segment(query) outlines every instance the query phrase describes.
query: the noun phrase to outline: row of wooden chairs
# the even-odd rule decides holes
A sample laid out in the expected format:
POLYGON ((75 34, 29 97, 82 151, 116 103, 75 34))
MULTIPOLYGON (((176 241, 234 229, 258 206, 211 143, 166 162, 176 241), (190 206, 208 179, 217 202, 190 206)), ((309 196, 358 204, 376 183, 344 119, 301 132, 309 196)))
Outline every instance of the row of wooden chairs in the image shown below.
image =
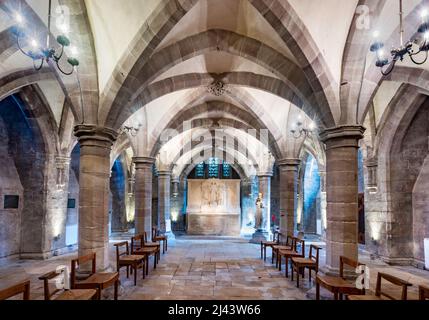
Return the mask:
MULTIPOLYGON (((346 279, 345 270, 348 265, 353 271, 360 266, 365 266, 363 264, 343 256, 340 256, 340 276, 318 275, 316 277, 316 300, 320 300, 320 287, 323 287, 333 293, 335 300, 343 300, 344 295, 349 300, 381 300, 385 299, 396 300, 407 300, 408 292, 408 288, 412 286, 412 284, 397 277, 384 273, 378 272, 377 278, 375 294, 368 295, 363 285, 361 290, 357 286, 356 282, 349 281, 346 279), (382 286, 382 280, 389 282, 391 285, 399 287, 401 294, 400 298, 395 297, 390 293, 384 290, 382 286)), ((419 300, 429 300, 429 288, 423 286, 419 286, 419 300)))
MULTIPOLYGON (((148 267, 149 257, 153 255, 155 268, 160 259, 161 245, 158 241, 162 241, 163 249, 163 254, 168 250, 167 237, 160 235, 157 229, 153 227, 152 232, 152 242, 148 242, 146 233, 131 238, 131 252, 128 241, 115 244, 116 250, 117 272, 101 273, 96 273, 96 254, 94 253, 79 257, 71 261, 70 290, 60 289, 56 288, 52 290, 51 282, 56 278, 60 276, 61 271, 52 271, 38 278, 44 282, 44 294, 45 300, 50 300, 54 297, 55 300, 82 300, 101 299, 101 291, 114 285, 114 299, 118 300, 119 276, 120 268, 127 267, 127 278, 129 278, 130 270, 134 275, 134 284, 137 285, 137 270, 142 267, 143 279, 148 273, 148 267), (90 271, 84 272, 79 275, 79 269, 84 265, 90 264, 90 271)), ((29 300, 30 296, 30 281, 27 280, 7 288, 0 291, 0 300, 5 300, 23 293, 23 300, 29 300)))
POLYGON ((294 281, 294 273, 296 272, 297 277, 296 279, 298 288, 300 284, 300 274, 304 279, 305 275, 305 269, 309 269, 309 280, 311 281, 313 269, 317 275, 319 268, 319 252, 321 248, 315 245, 311 245, 308 257, 305 257, 305 241, 300 237, 296 237, 288 235, 284 241, 284 236, 279 232, 274 233, 273 241, 261 241, 261 259, 266 260, 266 249, 271 247, 272 253, 272 262, 274 265, 274 258, 277 269, 278 268, 281 272, 283 256, 285 259, 285 276, 289 278, 289 264, 291 264, 292 270, 292 276, 291 280, 294 281))

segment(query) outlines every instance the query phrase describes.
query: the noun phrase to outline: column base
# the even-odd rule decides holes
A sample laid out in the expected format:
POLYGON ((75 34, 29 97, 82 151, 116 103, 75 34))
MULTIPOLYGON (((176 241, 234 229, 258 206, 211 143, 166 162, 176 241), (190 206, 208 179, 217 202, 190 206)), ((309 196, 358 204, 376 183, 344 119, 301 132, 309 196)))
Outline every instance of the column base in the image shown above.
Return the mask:
POLYGON ((172 241, 176 240, 176 238, 173 232, 172 231, 168 231, 163 234, 167 237, 168 241, 172 241))
MULTIPOLYGON (((326 275, 338 277, 340 273, 340 272, 339 268, 325 265, 319 268, 320 272, 321 272, 326 275)), ((356 279, 358 275, 354 270, 345 269, 344 272, 344 277, 347 279, 356 279)))
POLYGON ((261 229, 257 230, 256 230, 254 234, 252 235, 252 239, 248 242, 253 243, 259 244, 262 242, 260 241, 265 241, 270 240, 270 232, 265 230, 259 230, 261 229))

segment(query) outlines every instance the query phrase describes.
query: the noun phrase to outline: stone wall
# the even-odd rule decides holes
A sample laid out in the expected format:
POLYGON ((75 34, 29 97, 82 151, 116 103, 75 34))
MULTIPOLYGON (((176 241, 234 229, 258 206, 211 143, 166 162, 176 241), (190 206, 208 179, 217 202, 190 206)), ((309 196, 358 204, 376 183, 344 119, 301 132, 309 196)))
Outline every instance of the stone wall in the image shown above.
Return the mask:
POLYGON ((13 160, 9 155, 8 145, 9 139, 3 120, 0 117, 0 258, 6 257, 11 255, 18 254, 20 250, 21 216, 22 210, 23 189, 13 160), (7 195, 19 195, 20 200, 18 209, 4 209, 4 197, 7 195))

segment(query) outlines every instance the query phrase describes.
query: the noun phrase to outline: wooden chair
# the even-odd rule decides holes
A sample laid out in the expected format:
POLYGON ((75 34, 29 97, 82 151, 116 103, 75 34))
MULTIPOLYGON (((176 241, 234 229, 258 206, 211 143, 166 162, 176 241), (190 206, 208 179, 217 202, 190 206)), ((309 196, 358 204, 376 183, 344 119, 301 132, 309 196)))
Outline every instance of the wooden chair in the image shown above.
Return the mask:
POLYGON ((159 242, 149 242, 148 239, 147 234, 148 233, 144 232, 144 241, 143 246, 145 247, 152 248, 156 248, 157 250, 157 256, 156 254, 157 262, 161 261, 160 260, 161 254, 161 249, 160 251, 161 245, 159 242))
POLYGON ((23 294, 23 300, 30 300, 30 280, 26 280, 21 282, 1 290, 0 291, 0 301, 2 300, 6 300, 20 294, 23 294))
POLYGON ((281 250, 292 250, 294 247, 294 237, 289 235, 288 235, 285 242, 279 241, 281 242, 277 245, 272 246, 272 263, 274 263, 274 256, 276 260, 276 267, 278 267, 278 251, 281 250))
POLYGON ((289 266, 289 262, 291 258, 296 257, 300 257, 304 258, 305 256, 305 241, 297 238, 293 238, 293 249, 291 250, 278 250, 279 268, 279 272, 281 269, 282 258, 284 255, 285 259, 285 276, 288 277, 289 266), (300 249, 297 249, 299 245, 300 249))
POLYGON ((391 300, 407 300, 407 291, 409 286, 413 285, 405 281, 394 276, 379 272, 377 276, 377 280, 376 289, 375 295, 347 295, 348 300, 385 300, 381 297, 383 296, 391 300), (396 286, 401 287, 401 298, 397 299, 388 293, 384 292, 381 286, 383 279, 396 286))
POLYGON ((291 257, 292 267, 292 282, 294 279, 294 270, 297 274, 297 286, 299 289, 299 282, 301 271, 304 279, 305 269, 308 268, 309 270, 309 280, 311 283, 311 271, 314 270, 317 276, 319 265, 319 252, 322 248, 315 245, 311 245, 309 254, 308 258, 300 257, 291 257))
POLYGON ((262 258, 265 262, 266 260, 266 251, 267 247, 270 247, 273 251, 273 246, 276 245, 280 245, 281 233, 277 231, 275 231, 273 235, 273 241, 261 241, 261 260, 262 258))
POLYGON ((144 235, 138 235, 131 238, 131 254, 134 255, 139 255, 144 256, 145 260, 146 272, 147 275, 148 273, 149 259, 150 255, 154 257, 154 269, 156 269, 157 263, 157 258, 158 252, 156 247, 145 247, 144 244, 144 235))
POLYGON ((419 286, 419 300, 429 300, 429 287, 419 286))
POLYGON ((320 300, 320 286, 321 286, 333 293, 335 300, 342 300, 343 294, 348 295, 365 295, 365 289, 359 289, 356 287, 356 283, 347 281, 344 275, 344 269, 345 265, 349 266, 355 270, 359 266, 364 265, 356 261, 340 255, 340 273, 339 277, 324 275, 316 275, 316 300, 320 300))
POLYGON ((119 274, 122 267, 126 267, 127 280, 129 277, 130 269, 131 267, 131 275, 134 270, 134 285, 137 286, 137 272, 140 266, 142 267, 143 279, 145 278, 145 260, 144 256, 140 255, 130 255, 129 246, 128 241, 124 241, 113 245, 116 247, 116 253, 117 271, 119 274), (124 247, 126 248, 121 253, 120 249, 124 247))
POLYGON ((156 243, 157 242, 162 242, 163 246, 163 254, 168 251, 168 240, 167 236, 163 235, 160 234, 158 228, 154 227, 152 227, 152 239, 151 241, 156 243))
POLYGON ((80 257, 71 261, 71 289, 97 289, 97 299, 100 300, 101 298, 101 291, 113 285, 114 287, 114 300, 118 300, 119 274, 118 272, 110 273, 96 273, 96 254, 92 253, 85 256, 80 257), (76 272, 81 265, 90 262, 92 263, 92 269, 89 275, 86 279, 77 281, 76 276, 76 272))
POLYGON ((97 289, 75 289, 69 290, 59 289, 55 287, 55 289, 51 291, 49 281, 58 277, 62 274, 56 271, 52 271, 38 278, 44 282, 44 296, 46 301, 53 300, 65 301, 68 300, 95 300, 98 296, 97 289), (62 292, 60 294, 56 295, 58 292, 62 292), (54 294, 56 296, 53 298, 54 294))

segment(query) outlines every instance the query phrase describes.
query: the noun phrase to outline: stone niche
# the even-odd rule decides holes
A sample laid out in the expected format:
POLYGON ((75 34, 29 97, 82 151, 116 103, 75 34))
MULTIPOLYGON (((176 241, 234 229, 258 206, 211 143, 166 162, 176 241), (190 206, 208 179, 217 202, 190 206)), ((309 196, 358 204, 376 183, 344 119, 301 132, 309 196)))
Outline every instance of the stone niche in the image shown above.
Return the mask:
POLYGON ((188 195, 187 218, 187 233, 193 235, 240 236, 240 216, 241 212, 240 203, 240 180, 228 180, 210 179, 208 180, 188 180, 188 195))

